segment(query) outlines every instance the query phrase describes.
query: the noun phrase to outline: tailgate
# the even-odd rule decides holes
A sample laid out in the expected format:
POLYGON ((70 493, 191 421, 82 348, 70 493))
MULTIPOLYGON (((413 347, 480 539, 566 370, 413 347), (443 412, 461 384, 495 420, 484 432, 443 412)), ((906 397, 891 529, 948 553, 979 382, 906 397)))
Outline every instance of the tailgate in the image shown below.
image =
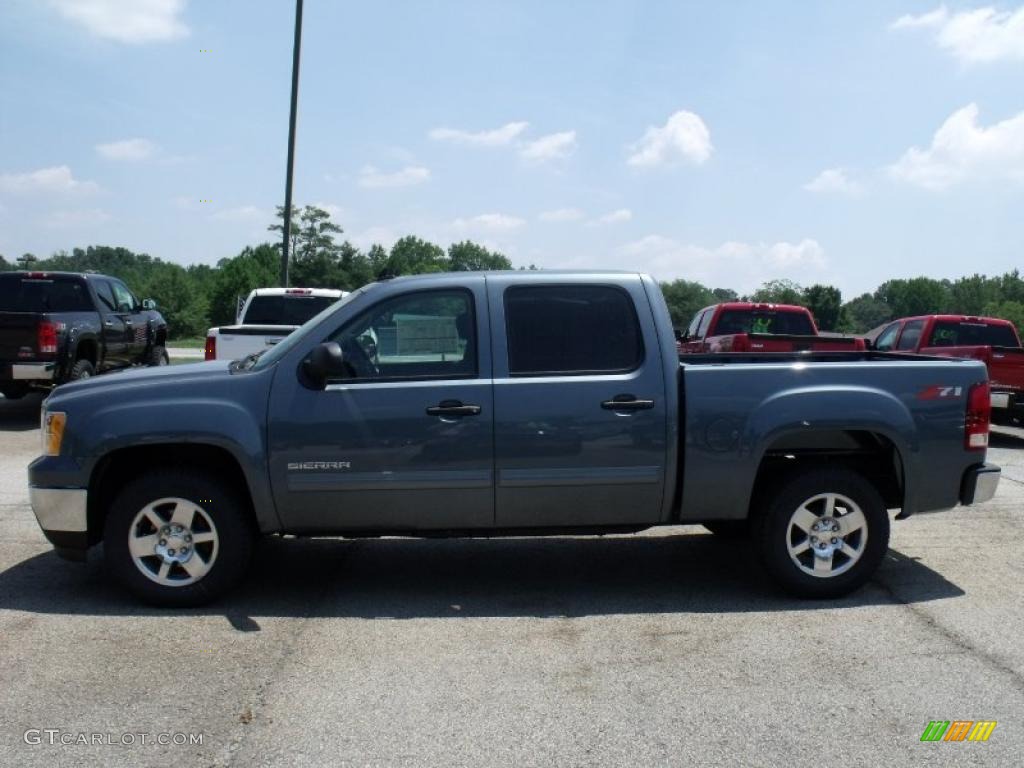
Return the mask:
POLYGON ((1017 390, 1024 391, 1024 349, 1009 347, 993 347, 991 359, 989 363, 989 373, 990 381, 993 387, 1000 386, 1017 390))
POLYGON ((298 328, 298 326, 274 326, 238 325, 219 328, 217 342, 217 359, 239 359, 249 354, 258 352, 268 349, 276 344, 298 328))
POLYGON ((860 339, 851 337, 826 337, 810 335, 752 334, 748 334, 752 351, 770 351, 774 352, 795 351, 852 351, 863 349, 863 343, 860 339))
POLYGON ((40 321, 43 317, 41 313, 0 312, 0 360, 9 361, 15 361, 19 359, 19 352, 25 347, 31 348, 32 356, 35 356, 37 344, 37 329, 40 321))

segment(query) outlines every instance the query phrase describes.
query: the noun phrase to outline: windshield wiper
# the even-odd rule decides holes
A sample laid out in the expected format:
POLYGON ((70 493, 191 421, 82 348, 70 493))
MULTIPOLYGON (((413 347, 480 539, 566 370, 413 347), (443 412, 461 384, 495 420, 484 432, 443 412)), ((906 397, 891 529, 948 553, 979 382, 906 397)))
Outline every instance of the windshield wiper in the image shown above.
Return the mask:
POLYGON ((261 355, 265 353, 268 350, 262 350, 258 352, 251 353, 240 359, 232 361, 228 369, 233 372, 241 370, 248 370, 254 365, 261 355))

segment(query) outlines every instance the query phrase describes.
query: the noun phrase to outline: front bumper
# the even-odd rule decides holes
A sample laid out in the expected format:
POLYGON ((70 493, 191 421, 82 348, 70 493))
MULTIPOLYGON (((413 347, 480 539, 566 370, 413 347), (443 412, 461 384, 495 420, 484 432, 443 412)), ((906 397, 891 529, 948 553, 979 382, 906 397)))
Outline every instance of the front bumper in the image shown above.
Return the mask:
POLYGON ((37 520, 44 534, 60 555, 72 559, 83 559, 88 546, 87 501, 88 490, 77 488, 45 488, 29 486, 30 503, 37 520))
POLYGON ((0 379, 19 381, 53 381, 56 371, 56 362, 44 362, 42 363, 11 363, 0 366, 0 379))
POLYGON ((1000 467, 990 464, 982 464, 971 468, 966 471, 962 480, 960 498, 961 504, 968 505, 986 502, 995 496, 1001 473, 1000 467))

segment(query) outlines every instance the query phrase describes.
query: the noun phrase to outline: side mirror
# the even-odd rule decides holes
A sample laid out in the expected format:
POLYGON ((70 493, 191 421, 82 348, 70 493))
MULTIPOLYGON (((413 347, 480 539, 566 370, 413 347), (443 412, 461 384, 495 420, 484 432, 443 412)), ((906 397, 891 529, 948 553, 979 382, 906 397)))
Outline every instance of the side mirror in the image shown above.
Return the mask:
POLYGON ((146 310, 157 310, 157 305, 154 299, 147 298, 142 301, 142 308, 146 310))
POLYGON ((680 342, 684 341, 685 334, 678 328, 673 328, 674 336, 676 341, 680 342))
POLYGON ((309 357, 303 363, 304 371, 314 385, 322 390, 329 379, 342 377, 346 372, 341 346, 336 342, 324 342, 315 347, 309 357))

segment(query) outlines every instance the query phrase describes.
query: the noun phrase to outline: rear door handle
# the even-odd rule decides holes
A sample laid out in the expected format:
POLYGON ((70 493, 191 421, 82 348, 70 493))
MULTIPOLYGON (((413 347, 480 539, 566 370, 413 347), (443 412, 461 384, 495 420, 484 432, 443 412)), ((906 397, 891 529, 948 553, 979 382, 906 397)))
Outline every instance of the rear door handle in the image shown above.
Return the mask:
POLYGON ((628 394, 620 394, 609 400, 604 401, 600 404, 603 409, 617 411, 628 411, 652 409, 654 406, 654 400, 644 399, 637 399, 634 395, 628 394))
POLYGON ((426 414, 431 416, 452 417, 473 416, 481 414, 481 408, 479 405, 465 404, 458 400, 444 400, 436 406, 431 406, 426 408, 426 414))

